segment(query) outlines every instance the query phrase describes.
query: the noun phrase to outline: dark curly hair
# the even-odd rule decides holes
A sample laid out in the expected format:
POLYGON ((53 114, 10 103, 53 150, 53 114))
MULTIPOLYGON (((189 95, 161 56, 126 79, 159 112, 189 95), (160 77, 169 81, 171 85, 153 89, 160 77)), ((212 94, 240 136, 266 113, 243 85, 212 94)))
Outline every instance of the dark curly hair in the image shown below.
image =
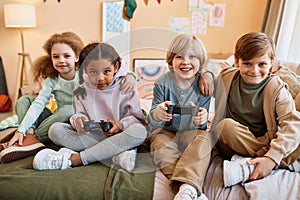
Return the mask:
POLYGON ((79 56, 79 63, 80 67, 79 72, 79 82, 80 86, 74 91, 74 94, 77 98, 78 100, 79 95, 84 99, 87 94, 85 89, 83 86, 84 80, 83 76, 84 72, 91 61, 101 59, 105 59, 112 63, 115 67, 120 67, 121 65, 121 59, 119 55, 115 49, 110 45, 105 43, 94 42, 89 44, 85 47, 84 47, 79 56))

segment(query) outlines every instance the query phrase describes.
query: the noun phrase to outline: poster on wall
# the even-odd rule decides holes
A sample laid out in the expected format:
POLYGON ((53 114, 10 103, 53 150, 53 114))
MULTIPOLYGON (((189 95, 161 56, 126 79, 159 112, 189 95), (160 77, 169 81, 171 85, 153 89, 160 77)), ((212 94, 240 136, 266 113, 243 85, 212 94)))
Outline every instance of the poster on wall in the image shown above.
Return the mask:
POLYGON ((210 11, 209 22, 209 26, 222 27, 224 26, 225 16, 225 8, 226 8, 225 4, 214 4, 210 11))
POLYGON ((189 18, 172 17, 170 17, 169 20, 169 30, 174 31, 180 33, 190 33, 190 22, 189 18))
POLYGON ((115 1, 103 1, 102 6, 102 41, 107 43, 113 46, 117 51, 124 61, 129 63, 130 57, 130 23, 127 21, 123 19, 123 11, 124 1, 122 0, 119 0, 115 1))
POLYGON ((191 25, 192 34, 206 34, 207 30, 207 22, 208 14, 205 12, 192 12, 192 27, 191 25))
POLYGON ((212 1, 208 0, 189 0, 189 11, 192 12, 210 12, 208 11, 212 8, 211 7, 214 3, 212 1))

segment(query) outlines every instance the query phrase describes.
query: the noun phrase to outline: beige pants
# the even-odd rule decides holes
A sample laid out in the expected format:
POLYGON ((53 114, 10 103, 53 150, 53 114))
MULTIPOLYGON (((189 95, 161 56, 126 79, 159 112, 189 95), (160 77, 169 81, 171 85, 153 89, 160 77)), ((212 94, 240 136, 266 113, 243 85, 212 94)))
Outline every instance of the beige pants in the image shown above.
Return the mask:
POLYGON ((170 180, 172 189, 177 193, 179 186, 183 183, 187 183, 193 186, 197 189, 199 194, 202 193, 202 189, 204 180, 209 163, 210 159, 212 145, 211 143, 211 139, 208 132, 200 130, 194 130, 176 133, 162 129, 158 132, 151 136, 151 150, 155 164, 159 165, 162 171, 170 180))
MULTIPOLYGON (((270 146, 270 142, 273 138, 269 138, 267 134, 263 136, 256 138, 250 131, 247 127, 232 119, 227 118, 219 122, 219 123, 216 127, 216 133, 219 137, 219 142, 218 140, 217 146, 220 150, 222 154, 226 157, 230 158, 234 153, 238 153, 244 156, 256 157, 260 157, 264 155, 269 150, 270 146)), ((281 163, 280 163, 279 167, 285 167, 293 163, 300 155, 300 144, 298 148, 287 157, 282 159, 281 163)))

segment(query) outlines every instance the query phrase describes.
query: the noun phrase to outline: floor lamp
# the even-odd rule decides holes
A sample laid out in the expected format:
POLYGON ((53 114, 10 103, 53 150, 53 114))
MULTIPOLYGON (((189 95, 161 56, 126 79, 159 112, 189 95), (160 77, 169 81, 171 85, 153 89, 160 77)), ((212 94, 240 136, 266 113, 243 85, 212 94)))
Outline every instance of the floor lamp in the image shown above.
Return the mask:
POLYGON ((24 80, 27 80, 27 75, 26 60, 28 61, 30 69, 32 66, 32 61, 30 57, 29 53, 25 52, 24 42, 23 29, 24 28, 31 28, 36 27, 36 20, 35 5, 29 4, 15 3, 11 3, 9 4, 5 4, 4 7, 4 11, 5 27, 10 28, 19 28, 20 32, 21 40, 21 45, 22 51, 18 53, 19 57, 18 65, 17 80, 16 90, 14 100, 14 104, 15 104, 20 94, 20 89, 23 85, 24 84, 24 80))

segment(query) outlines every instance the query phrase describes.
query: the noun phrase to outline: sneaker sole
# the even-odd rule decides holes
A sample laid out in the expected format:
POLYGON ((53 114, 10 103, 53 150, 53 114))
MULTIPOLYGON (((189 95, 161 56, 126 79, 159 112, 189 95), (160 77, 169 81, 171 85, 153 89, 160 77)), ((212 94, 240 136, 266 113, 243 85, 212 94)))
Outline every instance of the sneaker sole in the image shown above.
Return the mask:
POLYGON ((45 148, 45 145, 41 143, 37 143, 35 144, 23 147, 14 147, 14 146, 1 151, 0 156, 0 162, 2 163, 6 163, 21 159, 34 155, 42 149, 45 148))

